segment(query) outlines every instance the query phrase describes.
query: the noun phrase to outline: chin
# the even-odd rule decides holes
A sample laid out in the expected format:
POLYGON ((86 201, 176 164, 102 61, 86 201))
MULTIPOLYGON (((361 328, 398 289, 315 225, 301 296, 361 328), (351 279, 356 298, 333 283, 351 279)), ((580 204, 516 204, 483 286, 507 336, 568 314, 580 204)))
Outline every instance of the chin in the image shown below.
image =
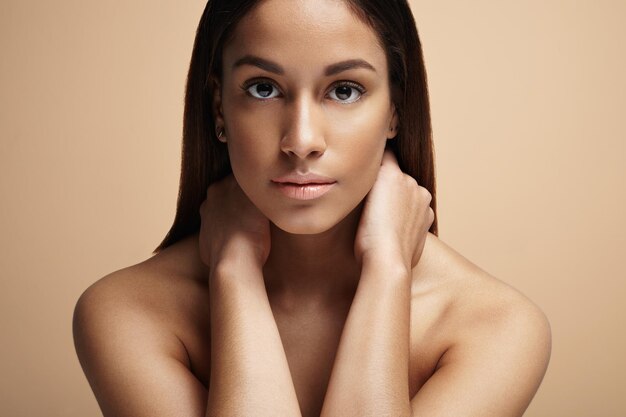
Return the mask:
POLYGON ((299 213, 276 213, 267 217, 271 223, 281 230, 288 233, 302 235, 314 235, 323 233, 335 228, 343 222, 350 222, 349 218, 360 217, 360 210, 363 204, 357 204, 356 208, 348 209, 345 213, 339 210, 335 210, 330 213, 321 213, 307 212, 299 213))
POLYGON ((299 218, 290 218, 270 219, 271 222, 278 228, 287 233, 305 235, 313 235, 325 232, 335 226, 338 222, 338 220, 334 222, 319 218, 310 218, 306 216, 296 216, 299 218))

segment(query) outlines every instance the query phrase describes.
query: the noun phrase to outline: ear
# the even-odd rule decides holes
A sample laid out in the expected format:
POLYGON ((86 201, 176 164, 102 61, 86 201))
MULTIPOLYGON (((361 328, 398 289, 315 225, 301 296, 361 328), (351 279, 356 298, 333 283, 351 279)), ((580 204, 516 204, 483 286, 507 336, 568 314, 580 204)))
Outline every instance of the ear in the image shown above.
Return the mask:
POLYGON ((395 104, 391 102, 391 113, 392 115, 390 121, 388 125, 387 138, 389 139, 393 139, 397 136, 399 129, 399 118, 397 113, 395 104))

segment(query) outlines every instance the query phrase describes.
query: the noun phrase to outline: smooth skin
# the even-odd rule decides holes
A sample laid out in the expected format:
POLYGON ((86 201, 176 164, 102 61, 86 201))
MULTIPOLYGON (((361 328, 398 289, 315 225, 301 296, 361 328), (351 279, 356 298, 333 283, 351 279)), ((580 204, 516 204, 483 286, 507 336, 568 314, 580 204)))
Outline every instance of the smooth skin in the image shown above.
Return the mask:
POLYGON ((224 77, 213 101, 217 124, 223 127, 234 174, 210 187, 201 209, 202 230, 143 262, 110 274, 90 286, 78 300, 74 314, 74 337, 78 357, 104 416, 476 416, 521 416, 540 385, 548 364, 551 347, 551 329, 543 312, 523 294, 474 265, 428 231, 433 219, 429 192, 400 170, 393 154, 384 150, 400 123, 390 99, 384 51, 377 45, 375 33, 352 15, 342 2, 329 0, 266 0, 238 24, 233 42, 224 49, 224 77), (322 198, 296 203, 272 189, 270 179, 294 170, 316 172, 336 178, 338 184, 322 198), (374 69, 354 68, 329 76, 324 74, 328 65, 353 58, 366 60, 374 69), (250 53, 281 65, 282 75, 249 62, 234 68, 235 63, 250 53), (358 84, 364 91, 345 88, 344 80, 358 84))

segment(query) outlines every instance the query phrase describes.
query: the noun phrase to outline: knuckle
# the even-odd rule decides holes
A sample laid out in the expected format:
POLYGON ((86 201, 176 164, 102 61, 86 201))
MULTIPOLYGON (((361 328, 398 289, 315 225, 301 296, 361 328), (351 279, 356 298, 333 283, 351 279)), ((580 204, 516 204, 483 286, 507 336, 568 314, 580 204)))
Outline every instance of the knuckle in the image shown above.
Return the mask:
POLYGON ((435 215, 434 211, 431 206, 430 208, 429 206, 429 211, 428 209, 429 216, 431 220, 431 222, 434 221, 435 215))
POLYGON ((401 173, 402 180, 403 180, 406 186, 412 189, 419 187, 418 183, 417 183, 416 179, 409 175, 404 173, 401 173))

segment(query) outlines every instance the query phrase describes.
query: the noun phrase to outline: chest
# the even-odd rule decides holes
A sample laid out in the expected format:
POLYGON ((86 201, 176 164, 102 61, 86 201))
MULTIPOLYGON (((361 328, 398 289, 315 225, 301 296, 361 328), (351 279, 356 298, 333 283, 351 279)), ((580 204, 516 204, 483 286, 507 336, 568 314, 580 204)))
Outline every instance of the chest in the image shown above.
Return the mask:
POLYGON ((276 314, 275 317, 289 366, 294 386, 302 412, 303 417, 314 416, 319 416, 330 377, 347 312, 344 313, 314 312, 301 314, 294 316, 276 314))
MULTIPOLYGON (((344 326, 349 313, 350 303, 343 309, 334 313, 315 311, 311 314, 299 317, 276 315, 276 320, 289 364, 292 377, 302 410, 318 410, 317 413, 303 415, 318 415, 321 409, 344 326)), ((410 396, 413 397, 434 372, 441 356, 454 339, 450 324, 451 323, 449 298, 432 294, 412 299, 410 319, 409 388, 410 396)))
MULTIPOLYGON (((348 307, 340 311, 311 311, 294 314, 284 314, 274 309, 274 315, 289 366, 295 390, 303 417, 316 416, 320 414, 341 335, 349 311, 348 307)), ((415 394, 432 374, 442 351, 442 341, 434 329, 439 314, 433 310, 437 305, 425 303, 412 305, 411 314, 412 325, 411 330, 409 374, 411 397, 415 394)), ((183 341, 190 356, 192 373, 208 388, 210 373, 210 322, 207 309, 203 312, 194 315, 195 324, 186 329, 183 341)))

